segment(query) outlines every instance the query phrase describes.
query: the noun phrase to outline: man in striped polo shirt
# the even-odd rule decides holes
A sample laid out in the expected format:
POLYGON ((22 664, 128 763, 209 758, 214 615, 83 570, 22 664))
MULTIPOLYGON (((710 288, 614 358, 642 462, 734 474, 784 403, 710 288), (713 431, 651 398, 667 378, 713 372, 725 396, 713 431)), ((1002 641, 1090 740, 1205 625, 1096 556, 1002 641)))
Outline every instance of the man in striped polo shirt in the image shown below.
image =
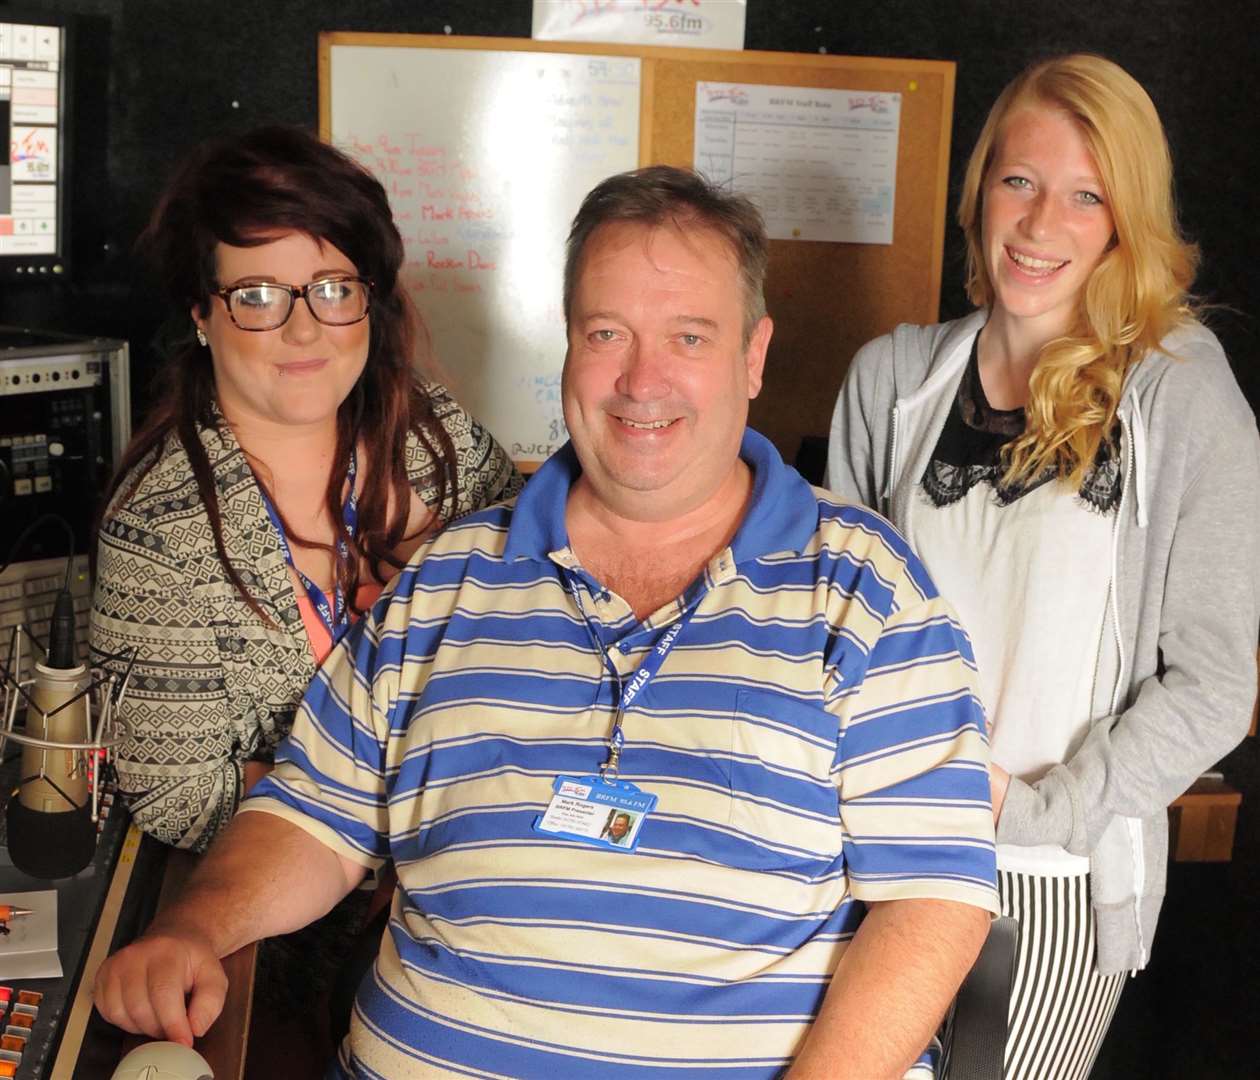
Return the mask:
POLYGON ((376 967, 361 986, 349 1035, 331 1077, 757 1078, 898 1077, 913 1069, 980 946, 997 903, 986 745, 968 641, 907 545, 879 516, 810 488, 746 422, 772 331, 762 295, 768 245, 756 210, 688 172, 658 166, 605 180, 584 202, 570 235, 564 292, 569 334, 562 393, 571 442, 546 463, 516 501, 460 520, 427 544, 316 677, 274 771, 151 932, 104 966, 96 988, 101 1012, 123 1026, 188 1042, 218 1015, 224 986, 218 958, 259 936, 288 931, 324 913, 371 868, 393 859, 400 880, 376 967))

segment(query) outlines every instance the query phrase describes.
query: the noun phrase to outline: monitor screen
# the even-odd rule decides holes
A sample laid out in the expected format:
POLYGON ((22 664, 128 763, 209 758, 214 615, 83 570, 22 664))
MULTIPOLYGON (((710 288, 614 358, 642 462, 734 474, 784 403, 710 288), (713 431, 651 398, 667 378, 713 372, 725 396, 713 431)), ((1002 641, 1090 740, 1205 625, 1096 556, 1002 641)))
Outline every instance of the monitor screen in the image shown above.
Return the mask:
POLYGON ((63 26, 2 21, 13 16, 0 11, 0 126, 8 134, 9 155, 0 166, 0 272, 4 277, 57 275, 64 272, 66 241, 63 215, 65 172, 63 157, 65 138, 65 30, 63 26))

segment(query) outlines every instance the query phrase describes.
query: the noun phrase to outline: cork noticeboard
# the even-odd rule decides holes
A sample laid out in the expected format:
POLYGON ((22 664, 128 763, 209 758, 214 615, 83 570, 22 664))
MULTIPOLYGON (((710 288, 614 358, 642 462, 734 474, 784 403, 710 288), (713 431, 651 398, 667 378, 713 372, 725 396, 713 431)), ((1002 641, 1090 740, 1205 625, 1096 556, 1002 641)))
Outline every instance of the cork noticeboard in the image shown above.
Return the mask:
MULTIPOLYGON (((633 63, 638 101, 637 131, 623 116, 597 114, 603 93, 586 94, 593 113, 554 122, 585 127, 585 143, 598 142, 601 127, 621 146, 619 169, 637 144, 637 164, 693 164, 696 83, 709 82, 888 92, 901 94, 893 233, 891 245, 772 240, 766 304, 776 324, 762 392, 751 408, 750 423, 769 437, 790 462, 805 435, 826 435, 838 388, 851 357, 862 344, 903 322, 930 323, 938 319, 955 69, 951 62, 550 42, 496 38, 325 32, 319 36, 320 133, 357 156, 397 192, 408 145, 430 155, 414 164, 432 171, 440 150, 465 190, 480 183, 482 194, 462 190, 465 203, 432 210, 476 218, 473 239, 510 231, 513 215, 535 227, 544 218, 558 245, 531 273, 542 292, 531 301, 486 306, 487 325, 464 327, 463 347, 452 351, 434 334, 440 362, 453 373, 456 391, 472 386, 465 402, 475 413, 529 415, 535 436, 502 440, 520 461, 538 460, 565 435, 559 416, 558 373, 564 348, 560 295, 561 265, 551 265, 577 203, 541 207, 536 192, 513 204, 514 193, 529 190, 521 179, 546 155, 585 154, 585 168, 599 151, 567 137, 547 139, 530 160, 503 160, 503 178, 460 175, 457 156, 471 144, 504 138, 503 113, 521 103, 509 80, 485 77, 487 57, 493 70, 507 69, 508 53, 565 54, 633 63), (400 111, 398 88, 433 64, 433 49, 465 50, 468 80, 453 114, 426 115, 426 97, 401 95, 411 106, 400 111), (381 129, 352 139, 335 131, 336 103, 380 105, 381 129), (541 309, 544 341, 511 341, 524 305, 541 309), (478 382, 478 370, 495 343, 522 370, 478 382), (365 49, 380 49, 381 64, 337 64, 334 57, 365 49), (444 148, 424 133, 429 126, 447 133, 444 148), (389 160, 376 147, 387 145, 396 156, 389 160)), ((428 261, 428 279, 464 274, 467 291, 505 264, 482 252, 422 252, 427 221, 404 230, 411 263, 428 261)), ((419 267, 413 266, 417 306, 441 316, 443 296, 426 291, 419 267)), ((527 245, 503 244, 505 258, 527 245)))

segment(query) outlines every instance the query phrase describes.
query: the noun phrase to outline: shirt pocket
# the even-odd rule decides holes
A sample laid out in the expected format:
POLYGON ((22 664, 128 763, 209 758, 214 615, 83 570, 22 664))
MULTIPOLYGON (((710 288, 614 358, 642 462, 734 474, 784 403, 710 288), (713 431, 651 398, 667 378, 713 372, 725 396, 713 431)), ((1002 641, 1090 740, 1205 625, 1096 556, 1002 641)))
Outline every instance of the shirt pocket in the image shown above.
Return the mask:
POLYGON ((838 796, 831 773, 838 735, 837 722, 820 703, 778 692, 748 689, 738 691, 732 723, 730 769, 730 828, 740 844, 758 852, 757 861, 767 868, 791 869, 812 874, 826 873, 842 852, 842 827, 838 810, 838 796))

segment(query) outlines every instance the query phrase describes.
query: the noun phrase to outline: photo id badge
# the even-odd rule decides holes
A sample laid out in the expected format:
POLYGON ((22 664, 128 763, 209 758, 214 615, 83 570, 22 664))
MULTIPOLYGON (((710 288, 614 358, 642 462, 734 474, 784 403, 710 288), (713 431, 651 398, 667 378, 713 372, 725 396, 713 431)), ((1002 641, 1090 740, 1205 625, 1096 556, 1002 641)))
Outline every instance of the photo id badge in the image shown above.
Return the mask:
POLYGON ((553 783, 553 794, 546 811, 535 819, 533 828, 537 831, 620 852, 631 852, 636 848, 642 823, 656 805, 657 796, 643 792, 630 782, 604 780, 595 776, 574 777, 561 775, 553 783))

